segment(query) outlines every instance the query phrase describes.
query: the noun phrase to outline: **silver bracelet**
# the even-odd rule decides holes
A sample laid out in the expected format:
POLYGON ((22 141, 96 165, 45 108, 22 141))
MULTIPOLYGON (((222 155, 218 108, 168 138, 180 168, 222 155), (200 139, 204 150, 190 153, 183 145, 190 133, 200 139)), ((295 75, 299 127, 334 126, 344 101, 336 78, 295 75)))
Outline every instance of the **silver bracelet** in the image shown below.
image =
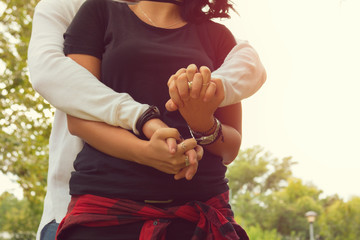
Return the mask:
POLYGON ((205 136, 203 135, 200 136, 198 132, 192 130, 188 124, 188 126, 191 136, 196 140, 198 144, 204 146, 204 145, 208 145, 214 143, 220 136, 222 137, 222 141, 225 141, 223 140, 222 127, 221 122, 216 118, 215 117, 216 124, 216 128, 214 132, 214 133, 205 136))

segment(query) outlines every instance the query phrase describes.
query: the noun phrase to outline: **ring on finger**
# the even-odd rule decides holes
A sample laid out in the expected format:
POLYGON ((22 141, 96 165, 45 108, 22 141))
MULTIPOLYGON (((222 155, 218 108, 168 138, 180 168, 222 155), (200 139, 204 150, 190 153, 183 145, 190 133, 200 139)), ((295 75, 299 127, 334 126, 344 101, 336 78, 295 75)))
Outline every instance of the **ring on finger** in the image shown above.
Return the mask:
POLYGON ((185 152, 186 150, 186 146, 185 142, 183 142, 181 143, 181 147, 185 152))
POLYGON ((186 155, 185 158, 185 165, 186 167, 190 165, 189 157, 186 155))
POLYGON ((209 83, 204 83, 201 85, 206 86, 207 86, 211 83, 207 82, 209 83))
POLYGON ((189 91, 190 90, 192 89, 192 81, 189 81, 188 84, 189 91))

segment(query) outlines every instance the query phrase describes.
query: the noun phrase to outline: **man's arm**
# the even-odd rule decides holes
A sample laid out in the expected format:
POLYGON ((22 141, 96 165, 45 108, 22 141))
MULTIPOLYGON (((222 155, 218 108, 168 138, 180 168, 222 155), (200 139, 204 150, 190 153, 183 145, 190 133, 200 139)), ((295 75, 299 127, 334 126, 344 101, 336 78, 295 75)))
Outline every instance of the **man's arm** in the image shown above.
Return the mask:
POLYGON ((220 107, 229 105, 240 102, 241 100, 251 96, 259 90, 266 80, 266 72, 255 49, 246 41, 242 40, 237 40, 237 45, 233 48, 225 59, 221 67, 212 73, 212 78, 219 78, 223 80, 225 93, 225 97, 223 101, 220 105, 220 107))
POLYGON ((134 101, 128 94, 122 93, 117 93, 103 84, 84 68, 71 59, 64 56, 63 49, 63 34, 66 30, 72 19, 83 2, 83 0, 73 0, 69 1, 57 0, 43 0, 36 6, 33 23, 32 35, 28 51, 28 61, 31 79, 34 89, 38 92, 51 104, 55 107, 73 116, 87 120, 98 121, 104 122, 114 126, 119 126, 126 129, 132 129, 136 133, 136 122, 139 117, 149 106, 134 101))
MULTIPOLYGON (((246 41, 242 40, 238 40, 236 45, 230 52, 225 59, 223 64, 215 71, 211 75, 211 79, 221 79, 223 83, 225 97, 219 106, 220 107, 228 106, 237 103, 246 98, 251 96, 259 90, 266 80, 266 72, 264 67, 262 64, 258 55, 252 46, 246 41)), ((195 73, 198 72, 198 67, 191 63, 187 68, 179 69, 175 74, 171 76, 168 82, 168 86, 171 87, 176 88, 176 90, 173 89, 171 99, 166 104, 167 111, 175 111, 183 105, 182 99, 186 99, 190 96, 186 85, 181 88, 181 84, 177 80, 182 73, 186 72, 188 76, 188 81, 192 81, 195 73)))

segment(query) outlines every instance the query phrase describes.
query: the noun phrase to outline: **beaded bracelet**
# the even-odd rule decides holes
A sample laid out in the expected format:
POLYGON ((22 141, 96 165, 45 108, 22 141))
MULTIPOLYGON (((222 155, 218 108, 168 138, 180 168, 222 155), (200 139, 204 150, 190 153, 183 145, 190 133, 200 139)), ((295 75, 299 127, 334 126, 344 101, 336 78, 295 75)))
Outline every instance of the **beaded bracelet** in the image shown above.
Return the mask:
POLYGON ((211 144, 218 140, 219 136, 220 137, 222 138, 222 142, 224 142, 224 138, 222 132, 222 126, 220 121, 216 118, 214 118, 215 120, 215 124, 216 128, 214 132, 212 134, 208 135, 200 135, 199 132, 196 132, 191 129, 190 126, 188 126, 191 136, 196 140, 198 144, 203 146, 211 144))
POLYGON ((217 126, 217 122, 215 116, 214 118, 214 122, 211 128, 208 130, 204 132, 198 132, 191 129, 190 129, 192 133, 196 136, 205 136, 210 134, 213 133, 217 126))

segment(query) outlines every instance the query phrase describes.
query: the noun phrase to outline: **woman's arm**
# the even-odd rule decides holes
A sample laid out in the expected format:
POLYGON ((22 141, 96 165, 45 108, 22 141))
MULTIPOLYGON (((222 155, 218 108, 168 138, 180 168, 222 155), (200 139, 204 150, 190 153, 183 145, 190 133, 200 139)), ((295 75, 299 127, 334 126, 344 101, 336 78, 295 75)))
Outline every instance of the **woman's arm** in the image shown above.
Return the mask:
MULTIPOLYGON (((205 67, 201 67, 199 72, 185 71, 180 69, 183 73, 177 74, 171 77, 177 79, 172 79, 169 84, 169 93, 171 97, 176 96, 180 96, 177 102, 181 102, 179 110, 191 129, 195 132, 202 133, 209 135, 215 132, 214 117, 218 118, 222 127, 221 131, 222 135, 213 143, 202 147, 212 153, 217 155, 222 156, 224 163, 228 164, 237 156, 241 142, 241 103, 234 104, 221 108, 217 108, 224 99, 224 89, 221 79, 214 79, 210 81, 211 77, 211 73, 209 69, 205 67), (188 81, 192 81, 192 86, 189 91, 188 81), (208 100, 203 100, 206 95, 208 100)), ((190 65, 188 69, 194 67, 190 65)))
POLYGON ((155 168, 163 172, 170 174, 177 174, 181 169, 185 167, 185 152, 196 147, 196 142, 192 139, 185 140, 186 149, 184 149, 179 145, 177 145, 176 153, 170 153, 166 139, 171 138, 180 139, 179 132, 175 129, 169 128, 161 128, 155 131, 150 140, 151 141, 140 140, 130 132, 121 128, 111 126, 105 123, 89 121, 73 117, 68 115, 68 126, 70 133, 79 137, 98 150, 114 157, 124 159, 155 168))

